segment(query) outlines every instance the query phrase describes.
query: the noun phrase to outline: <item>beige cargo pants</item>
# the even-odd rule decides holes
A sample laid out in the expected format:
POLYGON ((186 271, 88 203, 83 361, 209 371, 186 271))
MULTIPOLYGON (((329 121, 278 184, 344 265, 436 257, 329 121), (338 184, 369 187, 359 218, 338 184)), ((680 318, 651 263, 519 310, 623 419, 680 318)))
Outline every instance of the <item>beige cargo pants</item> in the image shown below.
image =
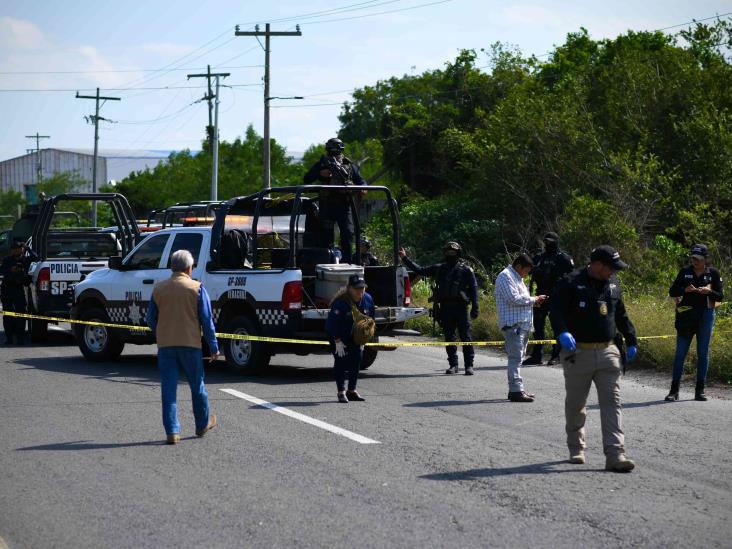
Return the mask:
POLYGON ((565 408, 567 443, 570 453, 585 449, 585 435, 586 403, 593 381, 597 391, 600 411, 604 453, 607 458, 613 458, 625 453, 624 442, 624 433, 622 427, 622 411, 619 382, 622 372, 620 352, 615 344, 601 349, 578 349, 571 353, 562 350, 561 356, 565 380, 566 395, 565 408))

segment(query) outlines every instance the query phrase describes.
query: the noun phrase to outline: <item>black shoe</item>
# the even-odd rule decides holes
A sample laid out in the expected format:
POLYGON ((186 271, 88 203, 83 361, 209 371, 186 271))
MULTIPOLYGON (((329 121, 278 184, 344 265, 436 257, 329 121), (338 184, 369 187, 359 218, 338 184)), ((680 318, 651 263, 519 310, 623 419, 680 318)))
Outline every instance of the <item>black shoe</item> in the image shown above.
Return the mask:
POLYGON ((458 367, 456 366, 450 366, 444 373, 448 375, 457 374, 458 370, 458 367))
POLYGON ((349 401, 349 400, 346 395, 347 394, 342 393, 338 393, 338 402, 341 403, 348 403, 349 401))
POLYGON ((347 391, 346 394, 348 401, 365 401, 366 399, 361 396, 360 396, 358 392, 354 390, 355 391, 347 391))
POLYGON ((527 394, 524 390, 519 392, 508 392, 508 399, 512 402, 532 402, 535 400, 535 396, 531 394, 527 394))
POLYGON ((470 376, 474 375, 474 370, 472 366, 469 366, 465 368, 465 375, 470 376))
POLYGON ((559 357, 551 357, 547 364, 548 365, 550 366, 558 364, 561 362, 559 357))
POLYGON ((678 401, 679 397, 679 392, 680 380, 672 380, 671 388, 669 394, 665 397, 665 401, 678 401))
POLYGON ((698 401, 707 401, 708 399, 705 394, 704 392, 705 388, 705 383, 703 382, 697 382, 696 384, 695 395, 695 400, 698 401))
POLYGON ((522 362, 522 365, 526 366, 531 365, 540 365, 543 363, 541 358, 531 357, 529 357, 522 362))

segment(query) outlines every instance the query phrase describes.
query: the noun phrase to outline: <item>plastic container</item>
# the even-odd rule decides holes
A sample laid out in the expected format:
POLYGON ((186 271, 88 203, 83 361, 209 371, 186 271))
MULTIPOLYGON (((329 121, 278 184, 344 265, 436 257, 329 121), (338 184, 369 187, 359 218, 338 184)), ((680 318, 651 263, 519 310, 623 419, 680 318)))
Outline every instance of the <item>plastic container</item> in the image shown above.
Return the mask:
POLYGON ((347 285, 348 280, 351 275, 356 274, 363 276, 364 272, 364 266, 347 264, 317 264, 316 269, 315 298, 329 302, 338 292, 347 285))

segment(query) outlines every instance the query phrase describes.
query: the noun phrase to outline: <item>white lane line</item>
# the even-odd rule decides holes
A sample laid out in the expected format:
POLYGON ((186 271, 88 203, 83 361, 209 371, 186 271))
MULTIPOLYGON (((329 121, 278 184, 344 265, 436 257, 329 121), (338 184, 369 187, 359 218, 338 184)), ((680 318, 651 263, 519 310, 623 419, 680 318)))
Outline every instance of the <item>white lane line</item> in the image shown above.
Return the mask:
POLYGON ((227 388, 218 390, 231 395, 248 401, 256 405, 264 407, 279 413, 320 428, 333 433, 343 436, 349 439, 362 444, 380 444, 380 442, 363 436, 344 429, 291 410, 236 390, 227 388))

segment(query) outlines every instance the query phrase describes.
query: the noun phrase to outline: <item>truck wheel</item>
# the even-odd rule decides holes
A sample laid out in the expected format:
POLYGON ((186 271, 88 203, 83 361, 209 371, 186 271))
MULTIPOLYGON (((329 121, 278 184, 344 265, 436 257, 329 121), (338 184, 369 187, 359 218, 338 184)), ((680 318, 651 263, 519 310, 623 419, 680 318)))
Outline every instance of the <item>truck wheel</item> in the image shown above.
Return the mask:
MULTIPOLYGON (((378 352, 376 348, 371 346, 366 346, 363 351, 361 364, 360 366, 360 370, 365 370, 372 366, 375 361, 377 357, 378 352)), ((373 342, 378 342, 378 336, 376 336, 373 342)))
MULTIPOLYGON (((236 373, 251 373, 269 364, 270 355, 264 343, 255 341, 232 339, 225 339, 223 345, 224 354, 226 358, 227 366, 236 373)), ((227 323, 224 332, 239 335, 260 335, 253 321, 246 316, 236 316, 227 323)))
MULTIPOLYGON (((122 353, 124 346, 124 342, 120 340, 113 332, 113 330, 103 326, 95 326, 80 324, 75 324, 74 331, 79 347, 82 353, 88 360, 98 362, 116 359, 122 353)), ((109 323, 110 321, 105 310, 98 308, 90 308, 81 311, 79 319, 86 321, 109 323)))
POLYGON ((31 341, 34 343, 45 342, 48 338, 48 322, 46 321, 31 319, 31 341))

